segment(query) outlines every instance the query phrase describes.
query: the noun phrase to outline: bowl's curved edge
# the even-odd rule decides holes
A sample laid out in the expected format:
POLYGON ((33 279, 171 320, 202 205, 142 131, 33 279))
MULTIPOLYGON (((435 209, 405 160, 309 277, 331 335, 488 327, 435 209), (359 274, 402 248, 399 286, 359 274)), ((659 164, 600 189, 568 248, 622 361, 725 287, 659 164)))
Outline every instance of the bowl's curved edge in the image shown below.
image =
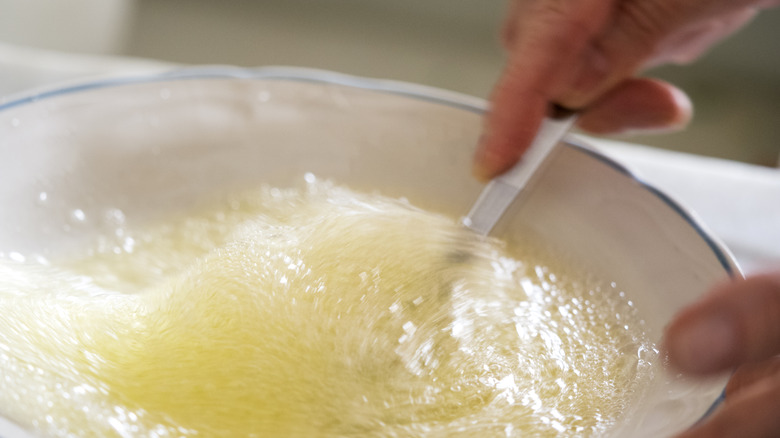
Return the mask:
MULTIPOLYGON (((405 96, 440 104, 483 115, 489 106, 486 100, 461 93, 423 85, 394 80, 369 78, 312 68, 277 66, 267 66, 252 68, 213 65, 188 67, 165 72, 122 77, 112 77, 86 82, 79 82, 25 94, 12 95, 0 104, 0 112, 44 99, 90 90, 125 85, 173 80, 204 79, 246 79, 287 80, 339 85, 405 96)), ((644 180, 628 167, 602 153, 582 139, 569 136, 564 140, 566 145, 589 155, 623 174, 657 197, 683 219, 708 245, 730 278, 742 278, 743 274, 732 254, 722 242, 709 231, 693 212, 684 207, 667 194, 644 180)), ((701 418, 705 418, 723 402, 725 395, 724 391, 701 418)))
POLYGON ((487 106, 483 99, 456 92, 423 85, 400 81, 384 79, 367 78, 319 69, 301 67, 269 66, 250 68, 214 65, 185 67, 161 73, 141 74, 130 76, 113 76, 87 81, 74 81, 55 86, 12 95, 0 100, 0 111, 48 98, 84 91, 109 87, 169 80, 177 80, 219 78, 285 80, 342 85, 357 88, 408 96, 443 104, 482 114, 487 106))
MULTIPOLYGON (((368 78, 318 69, 298 67, 274 66, 247 68, 215 65, 187 67, 163 73, 101 79, 84 83, 82 82, 21 95, 11 96, 7 102, 0 104, 0 111, 23 105, 44 99, 88 90, 139 83, 175 80, 219 78, 286 80, 333 84, 412 97, 461 109, 483 115, 488 106, 487 102, 483 99, 464 94, 428 86, 393 80, 368 78)), ((693 212, 684 207, 664 192, 644 180, 634 171, 597 150, 581 139, 570 136, 565 139, 567 145, 578 149, 629 177, 660 199, 689 224, 711 249, 730 278, 742 278, 742 273, 733 256, 724 244, 709 231, 693 212)))
POLYGON ((588 144, 586 140, 579 137, 569 136, 566 140, 567 145, 578 149, 625 175, 639 184, 643 189, 648 191, 658 198, 669 207, 694 229, 712 251, 725 271, 731 279, 744 278, 743 273, 732 253, 724 243, 710 231, 704 223, 697 217, 696 213, 685 207, 671 196, 645 180, 635 171, 599 151, 595 147, 588 144))

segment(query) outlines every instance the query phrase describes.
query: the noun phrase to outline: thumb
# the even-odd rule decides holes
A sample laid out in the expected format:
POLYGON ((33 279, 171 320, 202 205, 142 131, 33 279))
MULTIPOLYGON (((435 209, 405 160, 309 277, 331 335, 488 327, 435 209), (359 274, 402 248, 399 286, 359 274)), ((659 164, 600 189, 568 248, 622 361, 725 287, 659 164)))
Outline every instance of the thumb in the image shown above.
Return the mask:
POLYGON ((681 312, 667 328, 664 344, 671 365, 683 372, 698 374, 709 374, 728 370, 740 364, 763 360, 780 353, 780 272, 755 277, 723 285, 715 289, 703 299, 681 312))

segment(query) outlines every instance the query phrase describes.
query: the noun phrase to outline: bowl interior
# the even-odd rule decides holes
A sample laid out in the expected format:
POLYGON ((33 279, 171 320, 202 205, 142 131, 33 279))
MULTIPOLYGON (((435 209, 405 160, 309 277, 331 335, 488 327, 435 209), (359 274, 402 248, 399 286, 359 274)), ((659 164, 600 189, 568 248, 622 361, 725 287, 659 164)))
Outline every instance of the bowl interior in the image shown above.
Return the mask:
MULTIPOLYGON (((106 222, 112 211, 122 210, 130 227, 186 209, 209 197, 262 184, 288 185, 308 171, 356 188, 406 198, 423 207, 456 216, 464 215, 482 187, 469 177, 471 153, 480 133, 482 106, 471 99, 427 89, 311 73, 292 72, 286 79, 257 70, 238 74, 172 76, 84 87, 6 106, 0 113, 0 170, 4 183, 0 188, 0 253, 55 255, 82 244, 111 225, 106 222)), ((530 233, 548 247, 597 276, 619 283, 635 302, 653 339, 660 339, 663 327, 675 312, 720 279, 739 273, 732 260, 673 201, 642 183, 617 164, 587 147, 572 141, 560 147, 498 225, 496 233, 506 239, 520 241, 530 233)), ((684 429, 702 416, 722 392, 724 379, 696 383, 676 376, 659 376, 611 435, 618 436, 654 436, 684 429)), ((23 434, 0 420, 0 436, 14 438, 23 434)))

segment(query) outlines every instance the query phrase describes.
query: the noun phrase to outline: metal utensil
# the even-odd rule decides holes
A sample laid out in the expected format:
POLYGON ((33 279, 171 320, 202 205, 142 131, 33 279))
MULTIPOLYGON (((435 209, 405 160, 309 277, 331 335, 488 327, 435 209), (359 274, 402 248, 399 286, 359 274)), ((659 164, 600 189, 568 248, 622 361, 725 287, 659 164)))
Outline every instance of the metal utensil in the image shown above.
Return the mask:
POLYGON ((462 221, 465 226, 479 234, 486 235, 490 232, 509 206, 526 185, 536 171, 573 124, 576 117, 572 111, 556 106, 553 110, 551 115, 544 119, 533 141, 518 163, 505 173, 491 180, 483 190, 468 214, 462 221))

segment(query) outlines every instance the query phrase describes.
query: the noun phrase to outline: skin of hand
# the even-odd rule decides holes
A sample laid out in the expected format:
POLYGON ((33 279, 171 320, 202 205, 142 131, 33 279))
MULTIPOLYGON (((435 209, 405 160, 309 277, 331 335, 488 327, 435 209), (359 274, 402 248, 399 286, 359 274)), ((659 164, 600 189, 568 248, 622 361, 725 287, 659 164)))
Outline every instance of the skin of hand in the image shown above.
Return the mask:
MULTIPOLYGON (((509 55, 507 64, 494 90, 482 137, 475 155, 473 173, 478 179, 487 180, 508 169, 519 159, 532 140, 542 120, 553 103, 579 111, 578 127, 593 133, 615 133, 636 130, 668 129, 685 125, 691 117, 691 103, 683 92, 664 82, 636 77, 643 69, 666 63, 687 63, 694 60, 714 44, 743 26, 762 8, 780 5, 780 0, 513 0, 501 37, 509 55)), ((670 365, 681 372, 694 375, 706 375, 736 369, 726 389, 726 400, 714 414, 676 438, 780 437, 780 276, 779 272, 723 284, 683 311, 670 323, 665 336, 664 346, 670 365)))
POLYGON ((747 438, 780 436, 780 355, 780 271, 721 285, 677 315, 666 330, 664 346, 670 365, 681 372, 696 375, 707 375, 736 369, 727 386, 725 402, 706 420, 676 438, 747 438))
POLYGON ((694 60, 715 43, 743 26, 762 8, 780 4, 780 0, 513 0, 501 36, 508 55, 506 66, 491 96, 491 108, 485 119, 483 135, 474 158, 473 174, 480 180, 487 180, 510 168, 527 148, 552 103, 579 111, 578 126, 588 132, 603 134, 642 130, 657 130, 684 126, 691 117, 691 103, 683 92, 664 82, 636 77, 645 68, 666 63, 686 63, 694 60))

